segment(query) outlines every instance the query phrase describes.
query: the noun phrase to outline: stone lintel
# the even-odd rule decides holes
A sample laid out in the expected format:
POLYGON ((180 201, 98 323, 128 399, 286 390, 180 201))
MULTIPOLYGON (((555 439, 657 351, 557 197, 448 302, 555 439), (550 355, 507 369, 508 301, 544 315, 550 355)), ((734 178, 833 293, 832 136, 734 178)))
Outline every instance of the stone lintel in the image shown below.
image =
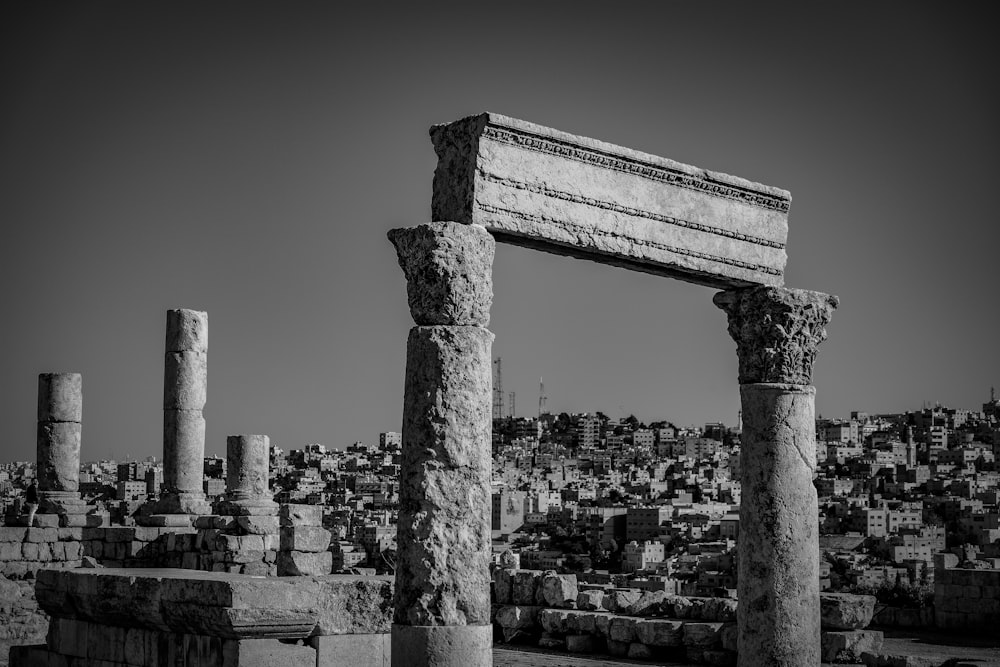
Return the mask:
POLYGON ((827 338, 826 326, 839 302, 839 297, 807 290, 763 286, 722 292, 715 295, 714 303, 727 313, 729 333, 736 343, 739 360, 739 380, 740 384, 777 383, 808 385, 812 383, 812 371, 819 344, 827 338))
POLYGON ((791 198, 787 191, 600 141, 574 135, 494 113, 485 113, 430 128, 438 161, 433 184, 432 219, 482 225, 501 241, 722 288, 744 287, 757 284, 782 285, 786 256, 787 219, 791 198))

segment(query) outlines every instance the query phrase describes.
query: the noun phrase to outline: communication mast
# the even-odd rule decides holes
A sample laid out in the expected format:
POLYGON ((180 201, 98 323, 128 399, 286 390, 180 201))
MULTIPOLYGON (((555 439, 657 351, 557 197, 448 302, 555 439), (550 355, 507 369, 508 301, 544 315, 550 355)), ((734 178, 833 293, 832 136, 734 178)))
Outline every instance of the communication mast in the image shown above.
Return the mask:
POLYGON ((509 417, 514 418, 516 415, 516 392, 512 391, 508 393, 509 405, 509 417))
POLYGON ((547 397, 545 391, 544 383, 542 377, 540 377, 539 390, 539 396, 538 415, 540 420, 541 415, 547 413, 547 405, 546 407, 547 397))
POLYGON ((493 395, 493 419, 501 419, 504 415, 504 396, 502 382, 502 371, 501 358, 499 357, 493 360, 494 370, 493 395))

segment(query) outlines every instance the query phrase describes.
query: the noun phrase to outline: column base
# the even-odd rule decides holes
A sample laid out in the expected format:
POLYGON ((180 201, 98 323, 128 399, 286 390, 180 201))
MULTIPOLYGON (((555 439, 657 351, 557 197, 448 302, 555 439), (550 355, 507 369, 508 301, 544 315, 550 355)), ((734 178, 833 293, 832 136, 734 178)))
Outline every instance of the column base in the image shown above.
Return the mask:
POLYGON ((278 510, 278 503, 268 499, 228 499, 217 502, 215 505, 216 514, 226 516, 277 516, 278 510))
POLYGON ((392 665, 396 667, 492 667, 493 661, 492 653, 493 633, 492 625, 440 626, 416 626, 393 624, 391 631, 391 647, 392 665))
POLYGON ((178 493, 164 493, 150 508, 150 514, 172 514, 207 515, 212 514, 211 504, 202 493, 191 493, 182 492, 178 493))
POLYGON ((86 514, 95 507, 88 504, 80 497, 79 492, 65 491, 44 491, 40 493, 39 505, 39 509, 42 513, 51 514, 70 514, 75 515, 86 514))

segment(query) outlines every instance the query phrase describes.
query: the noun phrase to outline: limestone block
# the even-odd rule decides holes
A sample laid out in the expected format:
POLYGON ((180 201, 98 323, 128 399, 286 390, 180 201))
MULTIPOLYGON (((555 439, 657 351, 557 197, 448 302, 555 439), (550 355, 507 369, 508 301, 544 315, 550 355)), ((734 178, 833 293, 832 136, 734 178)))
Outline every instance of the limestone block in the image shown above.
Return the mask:
POLYGON ((545 604, 551 607, 562 608, 573 608, 578 593, 577 584, 577 578, 575 574, 559 574, 548 572, 542 577, 541 588, 545 604))
POLYGON ((44 542, 54 542, 58 540, 58 531, 54 528, 28 528, 27 532, 25 536, 25 541, 30 542, 35 542, 39 543, 44 542))
POLYGON ((683 633, 684 623, 676 620, 662 619, 644 619, 636 622, 634 627, 636 640, 650 646, 681 646, 683 642, 683 633))
POLYGON ((489 623, 491 466, 490 450, 492 369, 491 350, 493 335, 480 327, 413 327, 408 338, 403 421, 398 530, 396 622, 417 625, 477 625, 489 623))
POLYGON ((625 613, 636 616, 650 616, 659 614, 661 612, 663 603, 667 596, 664 591, 644 591, 636 601, 627 607, 625 613))
POLYGON ((59 528, 60 519, 59 515, 45 514, 36 514, 34 518, 34 526, 40 528, 59 528))
POLYGON ((323 512, 323 507, 319 505, 291 504, 281 504, 279 508, 279 518, 281 527, 316 526, 322 526, 323 512))
POLYGON ((627 657, 631 659, 642 660, 649 660, 654 657, 650 647, 638 642, 633 642, 628 646, 627 657))
POLYGON ((508 605, 504 605, 498 610, 494 619, 497 624, 506 629, 528 629, 536 626, 538 621, 538 613, 541 608, 536 606, 508 605))
POLYGON ((186 351, 184 352, 169 352, 165 354, 164 365, 164 381, 163 404, 164 409, 201 410, 205 407, 207 399, 207 353, 186 351))
POLYGON ((610 621, 608 633, 609 639, 625 643, 629 643, 635 640, 637 619, 625 616, 613 616, 610 621))
POLYGON ((706 598, 701 611, 703 620, 718 621, 735 621, 737 612, 738 604, 736 600, 727 598, 706 598))
POLYGON ((738 626, 736 622, 728 622, 723 624, 720 634, 720 641, 723 649, 734 652, 738 651, 738 626))
POLYGON ((336 634, 354 633, 367 634, 390 633, 392 619, 393 577, 382 576, 326 575, 312 580, 310 584, 316 591, 318 602, 316 632, 323 634, 336 634))
POLYGON ((11 542, 0 542, 0 561, 14 561, 22 559, 22 548, 21 543, 11 542))
POLYGON ((325 552, 311 553, 296 551, 280 551, 277 556, 277 563, 279 576, 299 576, 308 575, 315 576, 331 574, 332 569, 332 552, 325 552))
POLYGON ((723 624, 715 622, 688 622, 684 624, 683 635, 683 642, 685 646, 700 648, 711 648, 721 646, 721 635, 723 624))
POLYGON ((554 636, 548 633, 543 632, 538 642, 538 646, 541 648, 564 650, 566 646, 566 642, 564 638, 554 636))
MULTIPOLYGON (((222 647, 222 661, 216 664, 235 665, 242 667, 273 667, 278 664, 284 667, 317 667, 317 652, 312 647, 283 643, 273 639, 242 639, 225 641, 222 647)), ((342 664, 359 665, 370 665, 374 663, 347 662, 342 664)), ((209 664, 203 652, 200 664, 209 664)))
MULTIPOLYGON (((241 564, 263 563, 264 557, 264 550, 241 549, 240 551, 234 552, 228 555, 226 560, 228 563, 241 564)), ((332 560, 331 562, 331 570, 332 568, 332 560)))
MULTIPOLYGON (((250 515, 236 516, 236 523, 241 530, 249 534, 260 535, 266 537, 270 536, 277 538, 279 530, 279 520, 277 516, 250 515)), ((276 544, 266 548, 278 548, 276 544)))
POLYGON ((726 666, 737 665, 737 652, 721 649, 704 649, 702 652, 702 660, 705 664, 712 665, 726 666))
POLYGON ((596 639, 593 635, 587 634, 566 635, 566 651, 572 653, 578 653, 591 654, 595 653, 598 647, 596 639))
POLYGON ((190 351, 207 353, 208 331, 208 325, 207 312, 184 309, 167 310, 165 351, 168 353, 190 351))
POLYGON ((340 667, 345 664, 354 667, 391 667, 391 634, 387 632, 378 634, 355 634, 318 636, 310 638, 310 642, 316 650, 316 658, 315 667, 340 667))
POLYGON ((511 604, 513 601, 513 586, 515 569, 502 568, 496 568, 493 572, 493 589, 495 597, 495 602, 499 604, 511 604))
POLYGON ((280 534, 280 549, 286 551, 320 552, 327 550, 330 546, 332 538, 331 532, 322 527, 306 526, 292 527, 282 528, 280 534))
POLYGON ((25 540, 29 528, 22 527, 4 526, 0 526, 0 542, 15 542, 19 543, 25 540))
POLYGON ((566 633, 569 629, 569 620, 572 612, 562 609, 553 609, 541 608, 538 613, 538 621, 546 632, 561 634, 566 633))
POLYGON ((882 631, 860 630, 852 630, 848 631, 822 631, 821 636, 821 653, 823 662, 858 662, 864 652, 877 653, 881 651, 884 637, 882 631))
POLYGON ((414 322, 419 325, 450 325, 487 327, 493 298, 492 281, 492 267, 496 243, 483 227, 462 225, 454 222, 433 222, 412 227, 389 230, 388 238, 395 246, 400 265, 406 277, 409 306, 414 322))
POLYGON ((577 608, 584 610, 599 610, 603 608, 603 599, 605 595, 604 591, 599 589, 591 589, 578 592, 576 603, 577 608))
POLYGON ((617 657, 626 657, 628 653, 630 642, 620 641, 610 638, 606 640, 607 652, 611 655, 617 657))
POLYGON ((38 376, 38 391, 37 422, 82 422, 82 375, 78 373, 43 373, 38 376))
POLYGON ((261 560, 260 561, 250 562, 246 562, 243 567, 240 573, 251 576, 268 576, 269 565, 261 560))
POLYGON ((611 589, 605 597, 605 602, 609 604, 608 609, 614 612, 625 613, 629 607, 639 600, 642 595, 642 591, 635 589, 611 589))
POLYGON ((834 630, 849 630, 866 628, 871 622, 876 600, 874 596, 839 593, 820 593, 821 624, 823 628, 834 630))
POLYGON ((54 491, 77 492, 79 487, 79 470, 82 427, 80 422, 39 422, 37 426, 37 439, 38 487, 41 492, 54 491))
POLYGON ((512 602, 515 604, 534 605, 536 601, 536 594, 541 582, 542 572, 535 570, 515 570, 511 572, 513 578, 512 591, 512 602))
POLYGON ((31 542, 24 542, 21 546, 22 559, 26 561, 39 561, 39 543, 31 542))
POLYGON ((492 113, 486 113, 430 128, 438 160, 433 186, 432 219, 483 225, 501 241, 689 280, 704 285, 782 284, 786 259, 785 246, 790 195, 787 191, 560 131, 492 113))
POLYGON ((428 626, 413 626, 393 624, 391 634, 391 652, 393 656, 405 656, 403 660, 396 658, 393 662, 398 665, 403 663, 409 667, 478 667, 492 664, 492 645, 493 625, 428 626))

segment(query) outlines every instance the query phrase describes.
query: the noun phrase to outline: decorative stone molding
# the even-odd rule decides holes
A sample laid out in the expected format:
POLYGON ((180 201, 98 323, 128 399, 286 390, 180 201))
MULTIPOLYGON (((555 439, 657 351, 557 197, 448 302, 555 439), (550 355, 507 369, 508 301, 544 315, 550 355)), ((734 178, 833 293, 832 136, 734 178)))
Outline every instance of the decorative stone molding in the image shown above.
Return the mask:
POLYGON ((393 229, 387 234, 397 251, 399 264, 407 280, 408 301, 412 317, 417 325, 487 326, 493 297, 492 280, 492 267, 495 251, 495 241, 483 227, 452 222, 432 222, 408 228, 393 229))
POLYGON ((811 384, 812 369, 818 346, 827 336, 825 327, 832 317, 832 312, 839 304, 839 297, 813 291, 764 286, 740 290, 732 290, 716 293, 714 303, 728 314, 728 332, 736 342, 739 361, 739 382, 743 384, 762 383, 811 384))

